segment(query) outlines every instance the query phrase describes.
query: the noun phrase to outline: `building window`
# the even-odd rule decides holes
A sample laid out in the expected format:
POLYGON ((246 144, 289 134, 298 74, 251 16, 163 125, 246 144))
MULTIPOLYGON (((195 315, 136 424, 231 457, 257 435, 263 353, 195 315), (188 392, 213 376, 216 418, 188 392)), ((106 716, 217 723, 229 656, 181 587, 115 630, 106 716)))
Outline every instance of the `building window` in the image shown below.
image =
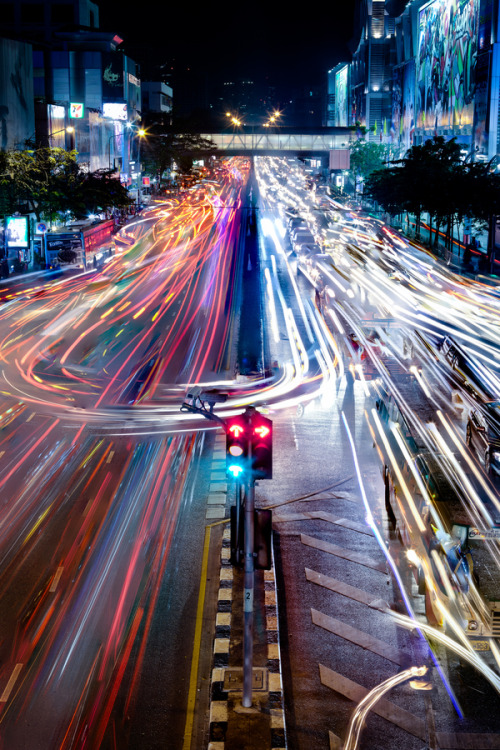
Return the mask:
MULTIPOLYGON (((27 24, 44 24, 44 5, 39 3, 21 3, 21 22, 27 24)), ((2 10, 2 16, 3 14, 3 8, 2 10)))
POLYGON ((13 24, 15 21, 14 3, 2 3, 1 8, 2 22, 5 24, 13 24))
POLYGON ((73 23, 74 19, 74 13, 72 4, 68 4, 54 3, 51 7, 51 19, 53 23, 62 24, 69 24, 73 23))

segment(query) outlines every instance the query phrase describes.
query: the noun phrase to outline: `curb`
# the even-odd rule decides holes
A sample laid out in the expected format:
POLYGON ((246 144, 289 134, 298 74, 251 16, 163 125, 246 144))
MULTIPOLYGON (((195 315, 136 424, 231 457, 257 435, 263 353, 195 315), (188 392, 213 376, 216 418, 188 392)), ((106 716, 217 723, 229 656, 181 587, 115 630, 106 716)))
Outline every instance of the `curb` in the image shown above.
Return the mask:
MULTIPOLYGON (((224 688, 224 673, 229 664, 229 657, 233 603, 233 570, 230 560, 230 529, 224 529, 221 552, 221 564, 213 652, 210 701, 210 721, 208 750, 225 750, 228 725, 231 720, 237 721, 236 714, 229 709, 228 693, 224 688)), ((264 572, 264 603, 266 623, 268 690, 267 699, 262 710, 269 716, 269 749, 274 750, 287 747, 279 640, 277 596, 273 557, 272 569, 264 572)))

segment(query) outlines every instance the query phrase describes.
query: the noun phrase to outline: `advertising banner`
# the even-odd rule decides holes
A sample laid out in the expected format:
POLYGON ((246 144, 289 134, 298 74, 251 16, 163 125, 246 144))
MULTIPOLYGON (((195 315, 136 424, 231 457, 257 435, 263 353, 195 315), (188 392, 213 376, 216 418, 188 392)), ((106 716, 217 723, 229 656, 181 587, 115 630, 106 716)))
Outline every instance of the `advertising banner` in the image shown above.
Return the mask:
POLYGON ((9 248, 29 248, 29 227, 28 216, 6 216, 5 233, 6 246, 9 248))
POLYGON ((102 94, 104 99, 120 99, 124 97, 123 72, 123 58, 120 54, 106 53, 102 53, 102 94))
POLYGON ((45 235, 46 247, 46 262, 48 266, 58 265, 57 257, 60 252, 64 250, 74 250, 77 254, 77 259, 80 259, 82 254, 82 238, 80 232, 76 233, 48 233, 45 235))
POLYGON ((456 135, 473 133, 475 73, 478 37, 479 11, 479 0, 434 0, 421 8, 419 15, 419 36, 416 73, 417 83, 417 128, 430 137, 440 134, 445 130, 456 135))
POLYGON ((347 127, 348 111, 347 82, 348 80, 348 67, 347 65, 336 72, 335 77, 335 126, 347 127))

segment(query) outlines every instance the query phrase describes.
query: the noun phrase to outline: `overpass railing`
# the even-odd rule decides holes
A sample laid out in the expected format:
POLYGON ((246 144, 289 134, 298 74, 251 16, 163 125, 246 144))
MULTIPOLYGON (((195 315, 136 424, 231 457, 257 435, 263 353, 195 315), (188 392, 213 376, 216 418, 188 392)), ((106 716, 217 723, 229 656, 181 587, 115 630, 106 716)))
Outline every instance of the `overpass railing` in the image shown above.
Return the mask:
POLYGON ((220 151, 251 152, 281 152, 285 151, 296 152, 327 152, 334 149, 346 148, 347 139, 345 134, 319 134, 275 133, 236 133, 202 134, 202 137, 212 140, 220 151))

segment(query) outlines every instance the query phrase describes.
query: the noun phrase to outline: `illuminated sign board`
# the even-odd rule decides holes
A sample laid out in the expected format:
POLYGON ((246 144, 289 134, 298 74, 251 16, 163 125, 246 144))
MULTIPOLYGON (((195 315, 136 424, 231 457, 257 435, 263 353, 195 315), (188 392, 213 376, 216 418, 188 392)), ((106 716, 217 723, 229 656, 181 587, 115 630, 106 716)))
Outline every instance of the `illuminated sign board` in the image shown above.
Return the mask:
POLYGON ((127 104, 122 102, 115 102, 111 103, 103 103, 103 116, 108 119, 127 121, 127 104))
POLYGON ((69 107, 69 117, 73 119, 82 119, 84 116, 84 103, 70 102, 69 107))
POLYGON ((29 237, 28 216, 6 216, 5 234, 7 247, 28 248, 29 246, 29 237))
POLYGON ((347 126, 347 107, 348 101, 347 90, 348 66, 344 66, 335 74, 335 126, 347 126))
POLYGON ((65 119, 65 109, 63 106, 50 104, 48 106, 49 119, 65 119))

